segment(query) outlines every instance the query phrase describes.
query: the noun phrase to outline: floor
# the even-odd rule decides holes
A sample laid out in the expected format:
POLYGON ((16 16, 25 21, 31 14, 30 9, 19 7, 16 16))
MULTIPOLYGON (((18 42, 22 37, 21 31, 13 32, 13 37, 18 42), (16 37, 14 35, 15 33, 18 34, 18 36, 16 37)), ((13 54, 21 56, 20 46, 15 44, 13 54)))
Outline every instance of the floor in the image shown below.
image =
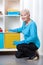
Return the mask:
POLYGON ((40 56, 40 59, 36 61, 28 61, 27 58, 24 58, 18 59, 14 56, 16 55, 0 55, 0 65, 42 65, 43 63, 43 56, 40 56))

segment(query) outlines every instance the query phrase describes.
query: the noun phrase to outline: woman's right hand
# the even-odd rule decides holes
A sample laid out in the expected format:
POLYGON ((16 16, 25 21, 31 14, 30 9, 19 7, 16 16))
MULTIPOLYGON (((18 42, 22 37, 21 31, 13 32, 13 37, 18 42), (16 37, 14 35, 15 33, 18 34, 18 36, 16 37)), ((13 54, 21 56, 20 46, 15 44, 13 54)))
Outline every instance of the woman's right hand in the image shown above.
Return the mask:
POLYGON ((5 29, 5 32, 8 32, 8 29, 5 29))

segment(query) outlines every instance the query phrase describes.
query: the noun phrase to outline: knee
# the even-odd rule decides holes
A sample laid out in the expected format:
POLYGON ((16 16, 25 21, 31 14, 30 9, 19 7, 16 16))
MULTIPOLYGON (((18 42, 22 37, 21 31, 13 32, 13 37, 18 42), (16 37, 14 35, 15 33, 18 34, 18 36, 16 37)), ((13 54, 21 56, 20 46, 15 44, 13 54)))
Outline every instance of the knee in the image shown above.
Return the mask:
POLYGON ((18 49, 22 48, 21 47, 21 45, 19 44, 15 47, 18 49))

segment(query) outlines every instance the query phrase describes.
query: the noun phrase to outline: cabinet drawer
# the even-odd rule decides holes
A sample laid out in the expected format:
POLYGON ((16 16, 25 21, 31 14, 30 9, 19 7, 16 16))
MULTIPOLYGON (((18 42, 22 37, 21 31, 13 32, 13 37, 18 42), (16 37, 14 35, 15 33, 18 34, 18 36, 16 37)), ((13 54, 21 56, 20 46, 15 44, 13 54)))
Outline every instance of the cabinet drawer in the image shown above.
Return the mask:
POLYGON ((4 34, 2 33, 0 33, 0 48, 4 48, 4 34))
POLYGON ((16 40, 20 40, 20 33, 6 33, 4 34, 5 38, 4 48, 17 48, 15 47, 17 46, 13 45, 13 41, 16 40))

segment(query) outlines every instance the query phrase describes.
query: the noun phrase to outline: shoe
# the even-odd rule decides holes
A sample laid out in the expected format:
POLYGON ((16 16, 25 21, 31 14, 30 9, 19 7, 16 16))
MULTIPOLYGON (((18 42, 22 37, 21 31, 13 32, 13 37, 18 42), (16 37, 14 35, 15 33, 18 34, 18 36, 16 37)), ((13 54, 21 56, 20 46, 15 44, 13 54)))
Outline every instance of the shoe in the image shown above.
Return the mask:
POLYGON ((35 53, 37 57, 37 61, 39 58, 39 54, 37 50, 36 53, 35 53))
POLYGON ((39 55, 37 51, 35 54, 35 55, 29 57, 28 60, 28 61, 31 60, 38 60, 39 59, 39 55))

